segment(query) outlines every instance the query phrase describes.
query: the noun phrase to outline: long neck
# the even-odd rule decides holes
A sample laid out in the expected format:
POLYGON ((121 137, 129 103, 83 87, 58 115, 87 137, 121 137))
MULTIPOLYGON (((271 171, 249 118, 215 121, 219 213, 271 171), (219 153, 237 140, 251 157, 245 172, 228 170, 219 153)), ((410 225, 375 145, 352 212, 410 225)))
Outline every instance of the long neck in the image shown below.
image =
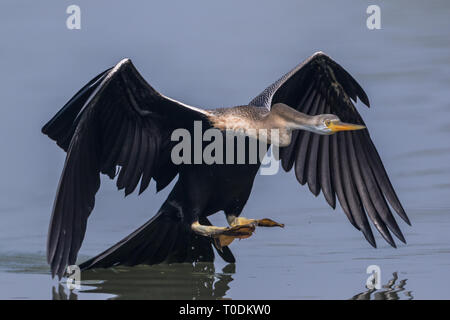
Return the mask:
POLYGON ((281 103, 276 103, 278 104, 273 105, 270 112, 270 116, 268 117, 268 121, 272 122, 275 127, 283 128, 289 130, 293 130, 298 129, 312 131, 312 123, 314 117, 300 112, 292 108, 285 104, 281 103))

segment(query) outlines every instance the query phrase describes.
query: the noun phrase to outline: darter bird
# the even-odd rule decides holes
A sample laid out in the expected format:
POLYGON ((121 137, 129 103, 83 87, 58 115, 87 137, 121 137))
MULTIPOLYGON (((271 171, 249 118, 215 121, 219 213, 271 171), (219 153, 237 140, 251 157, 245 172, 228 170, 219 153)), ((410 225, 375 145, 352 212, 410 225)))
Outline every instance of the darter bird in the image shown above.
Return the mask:
MULTIPOLYGON (((267 141, 265 145, 275 144, 279 149, 279 157, 283 169, 289 171, 293 168, 298 182, 303 185, 307 183, 310 190, 316 196, 322 191, 325 199, 332 208, 336 208, 336 197, 351 224, 361 232, 372 246, 377 247, 369 220, 391 246, 396 247, 391 232, 404 243, 404 237, 392 213, 391 208, 409 225, 409 220, 395 192, 363 120, 354 105, 358 98, 369 108, 369 101, 365 92, 351 75, 324 53, 318 52, 297 66, 267 88, 247 105, 216 109, 202 109, 190 106, 165 96, 153 89, 142 77, 129 59, 124 59, 115 66, 98 75, 86 85, 42 128, 42 132, 50 137, 67 153, 63 171, 58 186, 48 233, 47 256, 53 276, 62 277, 68 265, 74 265, 85 234, 88 218, 94 207, 96 193, 100 185, 100 173, 113 179, 117 177, 117 187, 127 195, 133 192, 140 182, 139 195, 147 188, 151 180, 155 180, 157 192, 162 190, 178 175, 177 182, 157 213, 145 224, 110 248, 80 265, 81 269, 104 268, 119 265, 128 265, 207 261, 214 261, 214 249, 226 261, 232 263, 235 259, 228 246, 234 238, 249 238, 257 226, 274 227, 283 225, 270 219, 248 219, 240 216, 250 194, 255 177, 261 165, 261 159, 253 163, 175 164, 171 157, 171 151, 175 144, 170 137, 174 130, 181 128, 193 133, 195 121, 201 122, 203 131, 214 128, 224 134, 228 131, 241 131, 249 141, 250 129, 278 129, 279 141, 267 141), (229 227, 212 226, 207 217, 219 211, 225 212, 229 227)), ((244 152, 250 152, 248 142, 244 152)))

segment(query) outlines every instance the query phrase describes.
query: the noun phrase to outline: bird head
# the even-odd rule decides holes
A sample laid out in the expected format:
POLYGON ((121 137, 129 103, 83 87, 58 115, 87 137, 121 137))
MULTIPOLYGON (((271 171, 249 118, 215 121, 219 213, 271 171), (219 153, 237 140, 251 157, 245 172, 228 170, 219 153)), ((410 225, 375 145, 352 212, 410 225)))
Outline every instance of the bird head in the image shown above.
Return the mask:
POLYGON ((308 126, 310 130, 316 133, 324 135, 330 135, 342 131, 349 131, 365 129, 366 127, 362 125, 347 123, 341 121, 339 117, 333 114, 320 114, 322 115, 317 115, 310 118, 311 120, 308 126))

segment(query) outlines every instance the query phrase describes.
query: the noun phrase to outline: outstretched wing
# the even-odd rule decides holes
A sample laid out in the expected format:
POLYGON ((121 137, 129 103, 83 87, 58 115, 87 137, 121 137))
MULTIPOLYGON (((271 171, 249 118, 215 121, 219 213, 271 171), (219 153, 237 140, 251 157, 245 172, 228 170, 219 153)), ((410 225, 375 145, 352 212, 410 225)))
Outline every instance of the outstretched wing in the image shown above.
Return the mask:
POLYGON ((175 128, 190 128, 195 120, 206 120, 206 111, 185 105, 159 94, 142 78, 129 59, 124 59, 113 68, 105 71, 92 80, 83 88, 43 127, 42 131, 68 152, 56 195, 48 235, 47 256, 53 275, 63 276, 67 264, 75 264, 77 255, 84 237, 87 220, 94 206, 95 195, 100 185, 100 173, 107 174, 112 180, 118 173, 117 188, 125 190, 126 195, 134 191, 140 181, 140 193, 146 189, 153 177, 156 181, 158 190, 164 188, 177 175, 177 168, 170 160, 170 135, 175 128), (119 166, 120 172, 116 172, 119 166))
MULTIPOLYGON (((331 207, 335 208, 337 196, 343 210, 352 224, 361 231, 373 247, 377 246, 369 224, 367 216, 388 243, 395 247, 395 243, 389 231, 393 232, 403 243, 405 240, 395 220, 388 204, 409 224, 409 220, 393 188, 380 158, 367 129, 362 130, 341 132, 330 136, 323 136, 305 131, 295 131, 290 145, 280 149, 280 157, 284 170, 289 171, 294 167, 297 180, 303 185, 307 183, 310 190, 316 196, 322 191, 326 200, 331 207)), ((266 89, 249 104, 269 108, 276 103, 282 102, 301 112, 311 115, 331 113, 337 115, 343 122, 366 125, 351 100, 356 102, 358 97, 369 108, 369 101, 366 94, 354 78, 338 64, 322 52, 318 52, 296 67, 266 89)))

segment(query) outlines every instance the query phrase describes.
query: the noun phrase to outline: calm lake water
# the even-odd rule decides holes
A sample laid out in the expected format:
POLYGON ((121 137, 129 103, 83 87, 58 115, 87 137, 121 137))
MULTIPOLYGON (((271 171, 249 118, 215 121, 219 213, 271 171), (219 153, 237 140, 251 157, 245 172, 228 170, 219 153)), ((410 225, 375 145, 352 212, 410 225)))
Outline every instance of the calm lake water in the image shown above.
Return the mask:
MULTIPOLYGON (((366 26, 366 8, 377 1, 263 1, 176 1, 169 3, 160 1, 113 4, 107 1, 76 1, 82 11, 82 30, 68 30, 65 25, 67 1, 47 1, 45 5, 37 2, 7 0, 0 3, 0 36, 2 40, 0 90, 2 101, 0 112, 1 177, 0 188, 0 299, 270 299, 450 299, 450 233, 450 4, 446 1, 380 1, 382 29, 370 31, 366 26), (253 237, 231 244, 238 263, 229 266, 218 258, 214 264, 143 266, 86 272, 82 274, 82 289, 71 292, 51 277, 45 259, 46 234, 56 188, 65 154, 40 132, 41 126, 91 77, 125 57, 130 57, 147 80, 166 95, 193 105, 208 107, 230 106, 246 103, 286 71, 319 49, 328 53, 358 79, 371 100, 371 110, 359 106, 395 188, 412 222, 412 228, 398 220, 408 242, 393 249, 377 235, 378 249, 373 249, 350 224, 340 208, 334 211, 327 206, 322 195, 316 198, 296 182, 294 174, 281 172, 274 176, 258 176, 243 215, 254 218, 270 217, 286 224, 284 229, 259 229, 253 237), (384 288, 374 291, 365 289, 367 267, 371 265, 379 265, 384 288)), ((82 261, 104 250, 145 222, 155 213, 167 195, 170 187, 156 195, 154 186, 143 195, 124 198, 111 181, 104 179, 79 257, 82 261)), ((223 213, 213 216, 214 224, 225 225, 223 213)))

